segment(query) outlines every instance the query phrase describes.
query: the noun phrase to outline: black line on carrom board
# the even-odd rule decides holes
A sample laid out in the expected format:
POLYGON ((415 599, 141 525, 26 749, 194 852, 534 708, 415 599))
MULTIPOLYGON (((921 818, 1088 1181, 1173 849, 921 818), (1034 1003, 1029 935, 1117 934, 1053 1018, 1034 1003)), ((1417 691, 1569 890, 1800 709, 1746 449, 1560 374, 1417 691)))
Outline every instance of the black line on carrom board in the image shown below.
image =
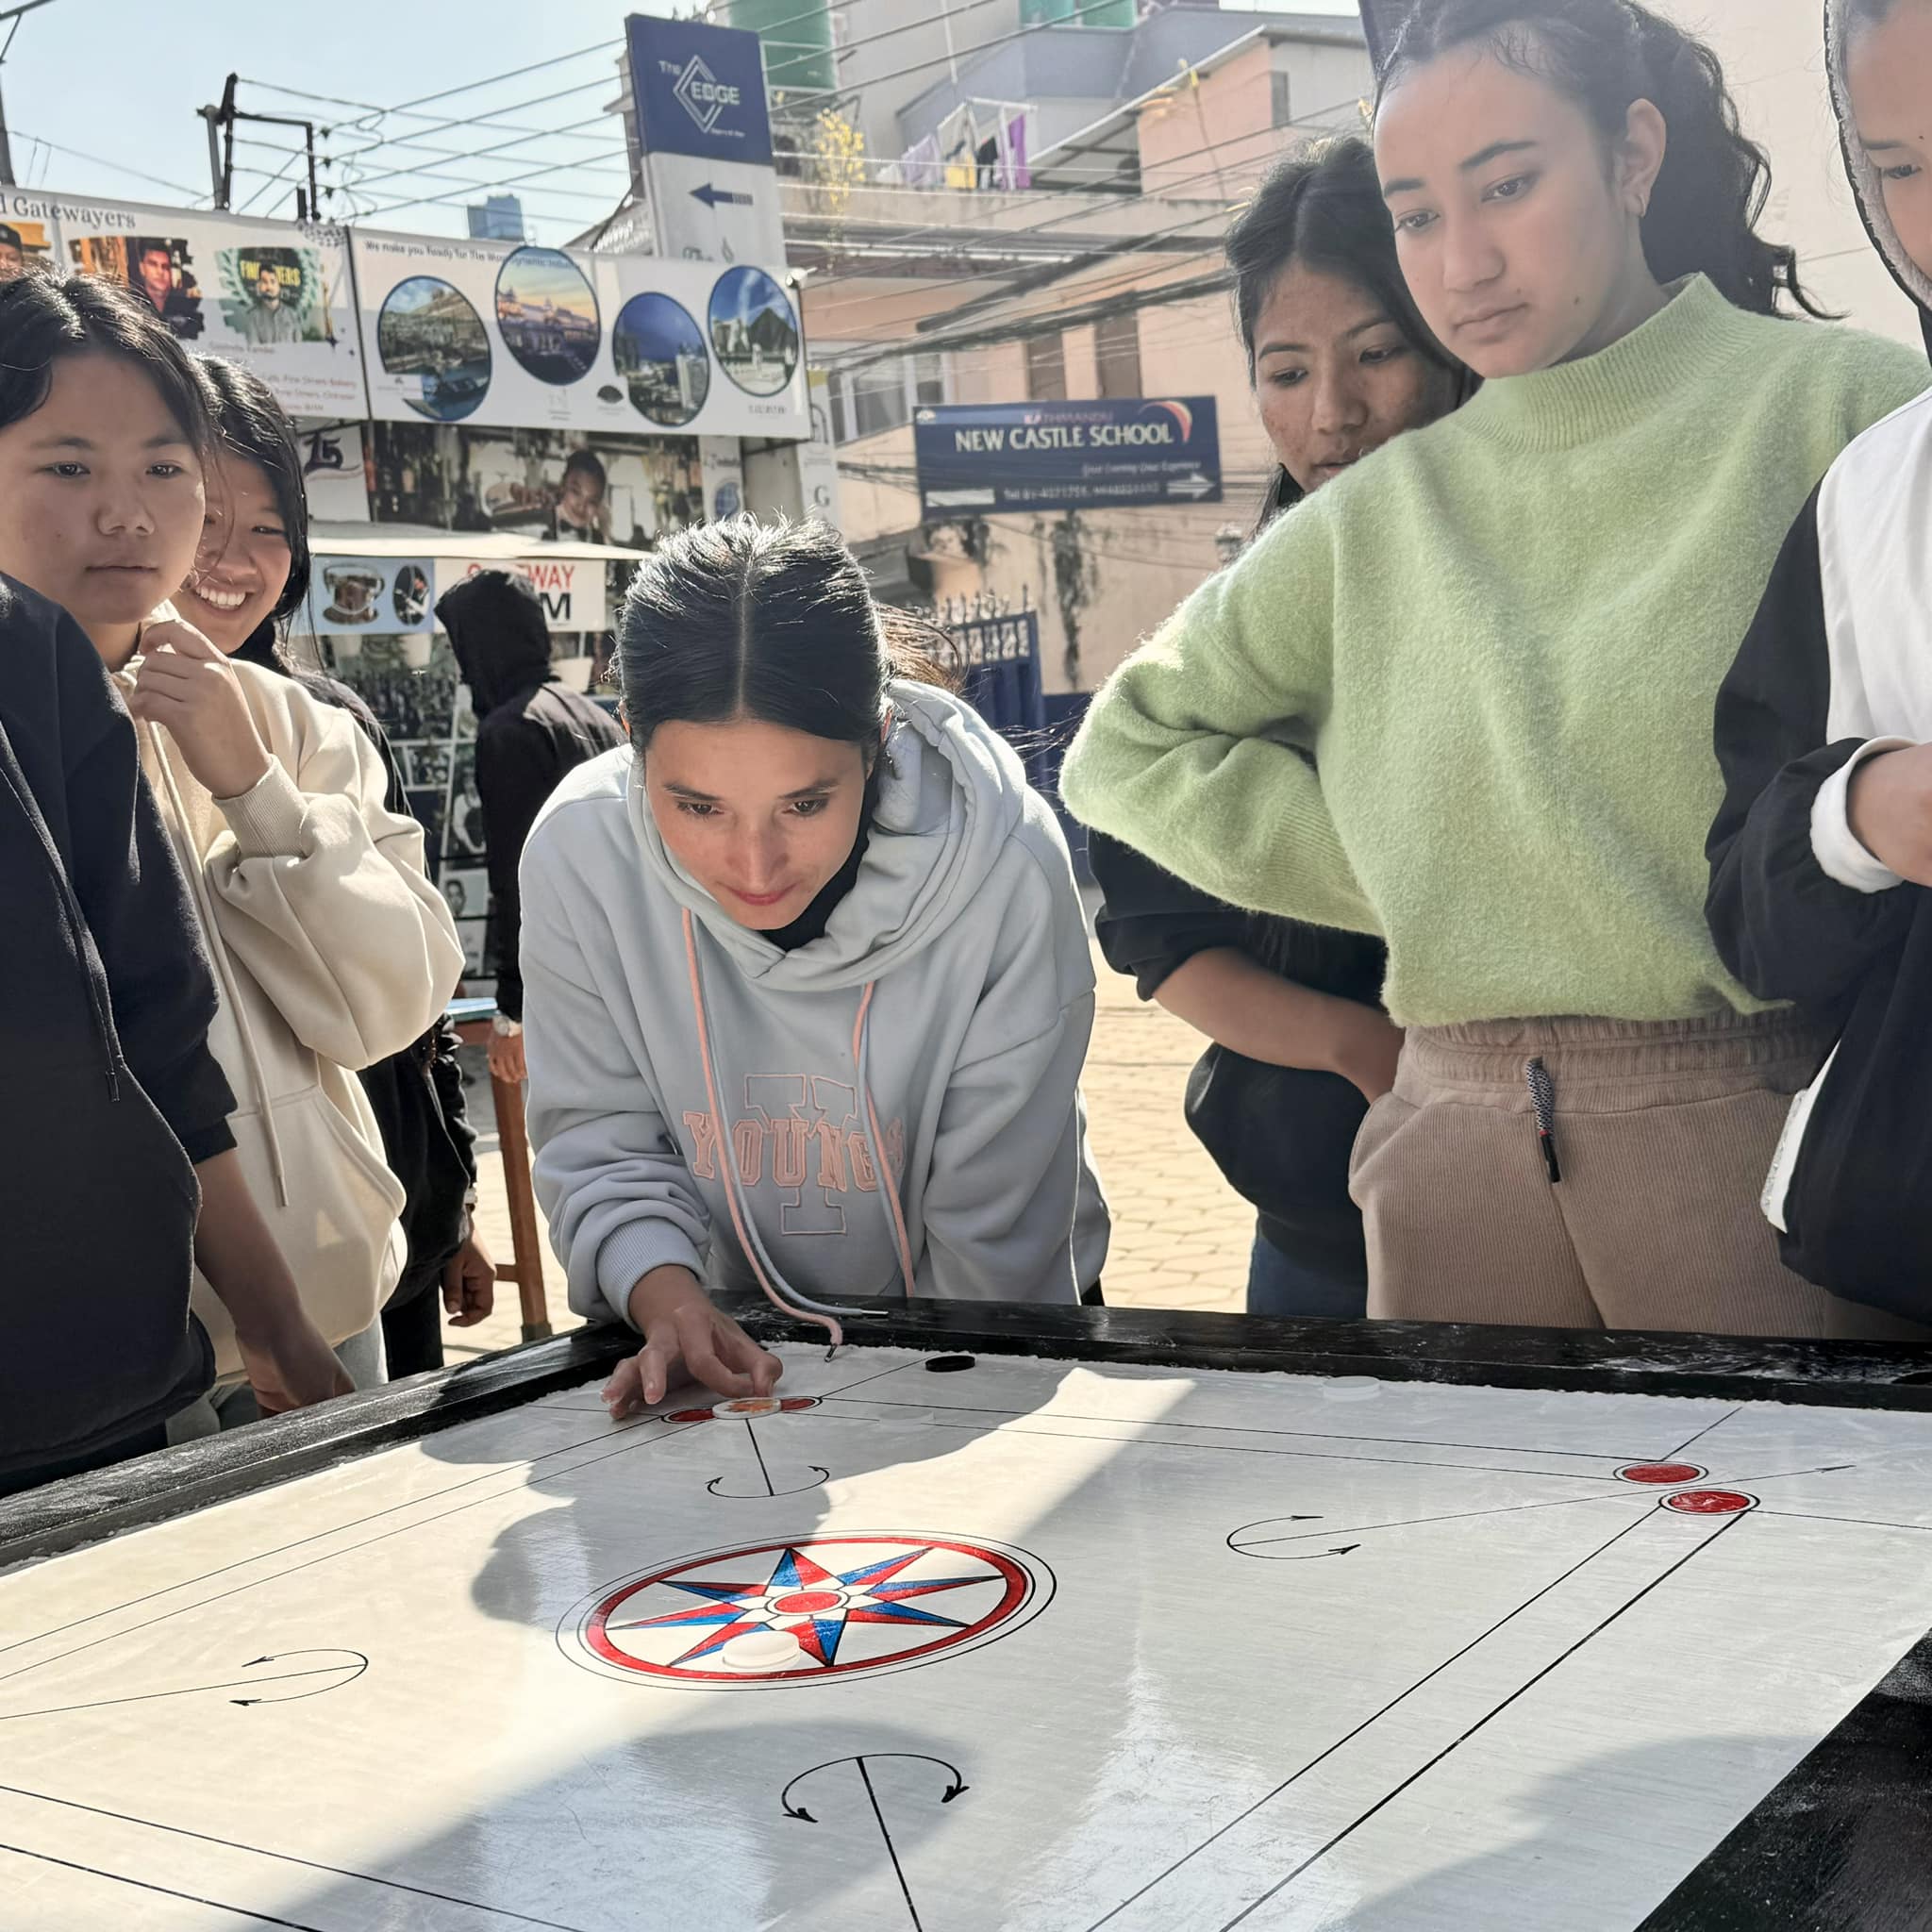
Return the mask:
MULTIPOLYGON (((0 1792, 187 1839, 328 1874, 450 1904, 554 1932, 584 1932, 580 1928, 369 1874, 196 1831, 25 1789, 0 1785, 0 1792)), ((144 1881, 125 1880, 134 1885, 144 1881)))
POLYGON ((744 1424, 761 1477, 765 1484, 768 1496, 775 1496, 775 1491, 758 1442, 755 1429, 751 1421, 747 1418, 744 1424))
POLYGON ((899 1884, 914 1932, 921 1932, 921 1921, 886 1821, 861 1755, 855 1761, 887 1848, 895 1877, 899 1884))
MULTIPOLYGON (((1586 1496, 1574 1496, 1541 1502, 1362 1525, 1348 1525, 1279 1537, 1262 1538, 1237 1545, 1232 1538, 1241 1534, 1241 1528, 1231 1533, 1227 1545, 1238 1554, 1283 1542, 1343 1535, 1360 1535, 1383 1529, 1474 1519, 1507 1513, 1621 1501, 1654 1504, 1654 1499, 1648 1495, 1609 1492, 1586 1496)), ((1276 1519, 1262 1519, 1243 1527, 1255 1527, 1276 1519)))
POLYGON ((326 1932, 326 1928, 270 1915, 144 1880, 131 1878, 45 1853, 0 1842, 0 1850, 73 1871, 226 1912, 256 1924, 292 1928, 292 1932, 326 1932))
MULTIPOLYGON (((93 1701, 70 1706, 19 1712, 0 1712, 0 1723, 75 1712, 139 1702, 235 1689, 251 1690, 258 1686, 309 1676, 337 1675, 348 1668, 344 1664, 267 1677, 243 1679, 93 1701)), ((301 1701, 292 1698, 265 1700, 271 1702, 301 1701)))
POLYGON ((1214 1454, 1241 1454, 1285 1458, 1339 1460, 1380 1466, 1406 1467, 1458 1472, 1505 1474, 1536 1479, 1616 1483, 1617 1477, 1495 1466, 1433 1462, 1421 1459, 1341 1455, 1331 1453, 1217 1443, 1191 1444, 1133 1436, 1103 1436, 1070 1430, 1024 1428, 1007 1424, 979 1425, 934 1421, 929 1426, 971 1433, 1003 1433, 1041 1440, 1102 1441, 1124 1447, 1177 1450, 1214 1454))
POLYGON ((1221 1839, 1274 1800, 1295 1783, 1467 1655, 1643 1524, 1656 1520, 1647 1510, 1426 1673, 1350 1730, 1103 1916, 1087 1932, 1096 1932, 1221 1839))
POLYGON ((1814 1512, 1806 1512, 1766 1507, 1760 1507, 1756 1513, 1773 1517, 1826 1522, 1857 1526, 1873 1526, 1923 1533, 1932 1530, 1932 1524, 1919 1524, 1898 1523, 1882 1520, 1848 1518, 1814 1512))
POLYGON ((1224 1924, 1220 1932, 1230 1932, 1288 1887, 1354 1832, 1386 1807, 1491 1721, 1562 1665, 1596 1637, 1743 1520, 1735 1515, 1683 1556, 1511 1693, 1287 1874, 1283 1879, 1224 1924))
MULTIPOLYGON (((1176 1420, 1090 1415, 1058 1410, 1009 1409, 989 1405, 949 1405, 877 1398, 880 1405, 955 1414, 1013 1417, 1040 1414, 1048 1419, 1221 1433, 1407 1446, 1420 1446, 1619 1463, 1646 1462, 1653 1458, 1592 1451, 1556 1451, 1514 1444, 1507 1445, 1350 1434, 1338 1431, 1300 1430, 1234 1424, 1214 1424, 1176 1420)), ((821 1402, 838 1399, 827 1395, 821 1402)))
POLYGON ((1659 1462, 1669 1462, 1682 1457, 1684 1453, 1705 1437, 1741 1412, 1742 1405, 1739 1405, 1712 1423, 1707 1424, 1665 1456, 1656 1458, 1659 1462))
MULTIPOLYGON (((262 1585, 286 1579, 305 1570, 372 1546, 378 1541, 424 1528, 484 1503, 496 1500, 519 1488, 529 1488, 538 1475, 533 1463, 518 1480, 507 1483, 504 1488, 451 1507, 307 1561, 283 1568, 233 1588, 160 1613, 157 1616, 116 1632, 113 1641, 135 1634, 175 1616, 185 1614, 262 1585)), ((71 1629, 115 1615, 142 1602, 181 1590, 191 1590, 198 1584, 232 1571, 358 1526, 452 1492, 490 1477, 476 1477, 406 1504, 396 1505, 348 1524, 316 1533, 290 1543, 218 1568, 196 1577, 187 1579, 109 1609, 98 1612, 22 1641, 40 1641, 71 1629)), ((601 1455, 588 1457, 562 1470, 549 1470, 542 1473, 545 1479, 570 1474, 638 1449, 667 1441, 700 1425, 692 1424, 659 1434, 637 1430, 625 1431, 627 1441, 601 1455)), ((90 1647, 95 1639, 1 1675, 1 1683, 61 1660, 90 1647)), ((500 1478, 514 1473, 495 1469, 489 1475, 500 1478)), ((550 1452, 554 1455, 569 1454, 568 1450, 550 1452)))

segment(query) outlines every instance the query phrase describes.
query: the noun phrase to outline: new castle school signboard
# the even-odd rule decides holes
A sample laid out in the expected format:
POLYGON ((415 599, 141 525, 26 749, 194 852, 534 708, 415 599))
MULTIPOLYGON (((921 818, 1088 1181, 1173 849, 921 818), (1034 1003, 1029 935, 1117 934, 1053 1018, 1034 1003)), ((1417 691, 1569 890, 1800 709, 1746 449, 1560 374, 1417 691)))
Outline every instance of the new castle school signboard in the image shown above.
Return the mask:
POLYGON ((991 406, 952 406, 920 408, 914 417, 915 453, 924 518, 936 522, 977 512, 1101 508, 1222 500, 1217 409, 1213 397, 1035 402, 991 406))

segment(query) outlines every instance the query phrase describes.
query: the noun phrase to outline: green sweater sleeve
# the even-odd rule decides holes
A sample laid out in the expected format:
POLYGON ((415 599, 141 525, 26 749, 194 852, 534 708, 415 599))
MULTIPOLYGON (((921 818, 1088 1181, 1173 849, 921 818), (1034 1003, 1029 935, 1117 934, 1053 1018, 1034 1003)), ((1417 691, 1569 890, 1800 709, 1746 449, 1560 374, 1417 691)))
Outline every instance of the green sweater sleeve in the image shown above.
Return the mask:
POLYGON ((1195 887, 1233 904, 1350 930, 1377 932, 1377 918, 1357 884, 1310 761, 1292 741, 1307 743, 1328 707, 1334 611, 1332 542, 1324 521, 1310 504, 1287 516, 1239 561, 1203 586, 1123 665, 1098 695, 1065 760, 1060 786, 1067 806, 1079 821, 1127 844, 1195 887))

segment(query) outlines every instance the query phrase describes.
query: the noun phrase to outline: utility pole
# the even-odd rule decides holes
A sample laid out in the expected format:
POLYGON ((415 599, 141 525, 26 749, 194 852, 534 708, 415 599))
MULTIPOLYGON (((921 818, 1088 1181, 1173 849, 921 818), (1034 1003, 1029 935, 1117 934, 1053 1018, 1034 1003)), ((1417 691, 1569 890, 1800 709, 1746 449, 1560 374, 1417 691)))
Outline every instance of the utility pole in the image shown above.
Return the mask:
POLYGON ((322 220, 317 170, 315 124, 307 120, 242 110, 235 105, 239 75, 232 73, 226 77, 221 103, 195 110, 207 125, 214 208, 225 211, 231 207, 235 128, 238 122, 298 128, 304 133, 308 180, 306 192, 299 184, 296 189, 298 221, 322 220))
MULTIPOLYGON (((0 43, 0 65, 4 63, 19 27, 21 17, 48 4, 53 0, 25 0, 25 3, 0 12, 0 21, 8 22, 8 30, 4 43, 0 43)), ((4 97, 0 97, 0 185, 15 186, 15 175, 5 115, 4 97)))

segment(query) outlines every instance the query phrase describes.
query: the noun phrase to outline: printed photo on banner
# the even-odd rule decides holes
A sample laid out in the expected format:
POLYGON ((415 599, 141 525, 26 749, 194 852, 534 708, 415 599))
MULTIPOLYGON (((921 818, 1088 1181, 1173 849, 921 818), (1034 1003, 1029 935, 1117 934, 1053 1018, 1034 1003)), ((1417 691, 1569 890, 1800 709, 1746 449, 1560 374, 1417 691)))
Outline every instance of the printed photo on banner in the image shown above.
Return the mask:
POLYGON ((376 325, 376 352, 383 374, 394 380, 394 392, 411 410, 433 421, 456 421, 475 413, 490 391, 493 358, 488 335, 477 309, 451 285, 432 275, 409 276, 391 290, 383 304, 376 325))
POLYGON ((675 531, 703 519, 702 473, 694 439, 536 430, 491 430, 473 425, 374 425, 375 499, 379 518, 459 530, 509 532, 536 541, 585 541, 645 551, 675 531))
POLYGON ((455 919, 482 921, 488 912, 490 893, 487 869, 480 867, 453 867, 445 870, 440 882, 441 889, 455 919))
POLYGON ((741 266, 727 270, 716 282, 709 303, 710 341, 714 355, 730 380, 752 396, 774 396, 791 386, 798 368, 802 338, 797 317, 787 292, 774 277, 761 269, 741 266))
POLYGON ((594 367, 602 335, 597 301, 588 277, 570 257, 554 249, 521 247, 507 258, 497 275, 494 311, 506 345, 518 363, 540 381, 561 387, 580 380, 594 367))
POLYGON ((326 637, 347 633, 390 636, 428 631, 433 599, 432 565, 429 560, 324 556, 316 558, 308 612, 314 634, 326 637))
POLYGON ((336 331, 326 274, 321 253, 315 249, 256 244, 222 249, 216 255, 222 313, 229 328, 252 347, 267 347, 308 341, 335 341, 336 331))
POLYGON ((0 278, 17 273, 27 261, 47 259, 53 252, 53 242, 45 223, 26 220, 0 220, 0 278))
POLYGON ((69 242, 73 264, 86 272, 125 283, 152 306, 176 337, 185 341, 198 341, 208 325, 189 242, 180 236, 158 232, 133 235, 117 234, 83 236, 69 242))
POLYGON ((484 858, 486 848, 483 809, 475 780, 474 744, 460 745, 455 750, 448 813, 445 823, 443 851, 447 861, 474 862, 484 858))

